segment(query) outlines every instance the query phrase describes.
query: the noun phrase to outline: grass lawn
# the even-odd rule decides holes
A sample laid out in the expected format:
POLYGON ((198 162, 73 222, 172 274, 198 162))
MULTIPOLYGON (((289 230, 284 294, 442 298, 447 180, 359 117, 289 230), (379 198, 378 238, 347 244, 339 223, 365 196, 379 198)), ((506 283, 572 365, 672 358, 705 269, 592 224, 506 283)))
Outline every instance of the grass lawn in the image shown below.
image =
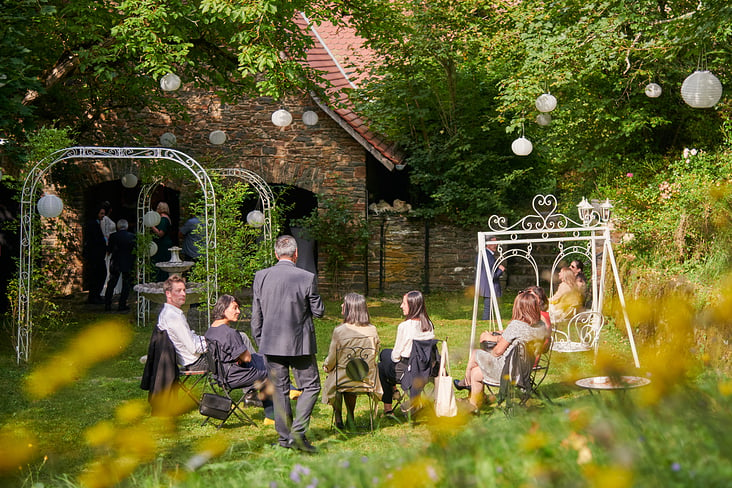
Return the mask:
MULTIPOLYGON (((212 425, 201 426, 202 417, 194 410, 169 423, 147 415, 146 393, 138 387, 143 366, 138 359, 146 353, 151 327, 137 328, 132 315, 108 315, 68 302, 73 318, 62 330, 38 332, 33 337, 31 365, 17 365, 9 341, 4 343, 0 356, 0 374, 2 429, 0 433, 0 486, 50 487, 55 486, 112 486, 118 473, 125 474, 121 486, 261 487, 310 486, 647 486, 653 482, 665 486, 728 486, 732 475, 730 423, 732 385, 727 378, 699 368, 697 363, 668 358, 670 367, 659 367, 654 361, 637 372, 632 366, 630 348, 624 332, 609 324, 602 332, 599 361, 594 365, 592 353, 553 354, 549 375, 540 388, 552 402, 533 401, 510 418, 493 405, 485 405, 478 415, 462 414, 453 419, 424 418, 417 422, 378 418, 375 432, 367 433, 368 418, 365 398, 358 399, 357 422, 365 430, 344 435, 331 427, 331 407, 317 403, 308 436, 320 451, 314 456, 272 446, 277 437, 273 427, 262 425, 262 409, 246 409, 258 424, 246 427, 232 420, 218 432, 212 425), (101 318, 125 321, 132 340, 114 358, 101 362, 53 394, 32 402, 22 387, 30 372, 64 349, 74 335, 101 318), (627 371, 651 376, 651 386, 635 391, 591 394, 574 386, 575 379, 614 371, 627 371), (185 466, 204 455, 211 458, 191 472, 185 466), (671 382, 663 372, 671 369, 677 373, 671 382)), ((465 369, 471 326, 472 298, 461 294, 430 294, 426 304, 440 339, 449 339, 452 376, 461 377, 465 369)), ((399 296, 368 299, 372 322, 378 327, 383 347, 392 347, 401 317, 399 296)), ((326 302, 326 317, 316 321, 320 363, 326 355, 332 329, 339 323, 340 302, 326 302)), ((51 371, 63 371, 65 365, 51 363, 51 371)), ((507 299, 501 315, 511 317, 507 299)))

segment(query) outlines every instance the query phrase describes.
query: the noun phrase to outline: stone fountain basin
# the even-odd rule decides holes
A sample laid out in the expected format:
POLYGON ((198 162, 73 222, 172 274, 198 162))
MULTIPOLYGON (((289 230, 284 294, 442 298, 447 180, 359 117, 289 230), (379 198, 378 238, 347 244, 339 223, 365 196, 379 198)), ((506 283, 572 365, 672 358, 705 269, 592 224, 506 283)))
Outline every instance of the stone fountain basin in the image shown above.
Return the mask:
MULTIPOLYGON (((157 283, 146 283, 135 285, 133 289, 151 302, 162 304, 166 302, 166 297, 163 291, 163 282, 157 283)), ((186 283, 186 300, 185 305, 188 305, 199 302, 204 292, 202 285, 197 283, 186 283)))
POLYGON ((191 261, 168 261, 166 262, 162 262, 156 263, 156 266, 165 271, 169 273, 181 273, 186 271, 190 269, 195 263, 191 261))

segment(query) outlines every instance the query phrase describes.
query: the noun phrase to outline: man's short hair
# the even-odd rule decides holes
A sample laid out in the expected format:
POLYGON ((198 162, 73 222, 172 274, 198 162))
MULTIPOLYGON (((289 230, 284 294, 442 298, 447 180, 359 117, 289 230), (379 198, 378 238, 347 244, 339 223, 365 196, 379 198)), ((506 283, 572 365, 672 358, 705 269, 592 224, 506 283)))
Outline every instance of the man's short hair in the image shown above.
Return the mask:
POLYGON ((297 250, 297 243, 296 239, 292 236, 288 235, 283 235, 278 237, 275 243, 274 249, 277 256, 280 257, 294 257, 297 250))
POLYGON ((171 291, 174 283, 182 283, 185 285, 186 281, 185 278, 177 274, 173 274, 167 278, 163 284, 163 289, 164 293, 171 291))
POLYGON ((128 221, 125 219, 119 219, 116 225, 118 231, 125 230, 127 230, 129 225, 128 226, 128 221))

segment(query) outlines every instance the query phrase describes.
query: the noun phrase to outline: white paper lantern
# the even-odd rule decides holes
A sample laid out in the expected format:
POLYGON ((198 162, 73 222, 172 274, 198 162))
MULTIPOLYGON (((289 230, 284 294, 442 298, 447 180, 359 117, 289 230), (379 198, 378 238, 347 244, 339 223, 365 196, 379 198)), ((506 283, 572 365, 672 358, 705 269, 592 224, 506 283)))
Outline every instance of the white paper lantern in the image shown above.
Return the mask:
POLYGON ((149 244, 148 254, 152 257, 153 256, 157 253, 158 249, 158 247, 156 243, 151 241, 149 244))
POLYGON ((647 97, 652 98, 657 98, 662 94, 662 90, 661 86, 656 83, 651 83, 647 84, 645 88, 645 93, 647 97))
POLYGON ((159 139, 160 143, 161 146, 168 147, 174 147, 177 143, 177 138, 174 134, 170 132, 166 132, 161 135, 159 139))
POLYGON ((539 96, 536 100, 535 105, 537 109, 541 112, 549 112, 555 109, 557 105, 557 101, 555 97, 548 93, 546 93, 539 96))
POLYGON ((513 141, 511 148, 514 153, 519 156, 526 156, 530 154, 533 149, 533 145, 529 140, 522 136, 517 139, 513 141))
POLYGON ((546 126, 550 125, 552 119, 550 114, 546 113, 541 113, 537 115, 536 119, 536 123, 541 126, 546 126))
POLYGON ((711 108, 718 102, 721 97, 723 91, 722 84, 715 75, 708 71, 696 71, 685 79, 682 85, 681 92, 682 97, 687 104, 695 108, 711 108))
POLYGON ((47 218, 54 218, 59 216, 63 209, 63 202, 58 196, 49 194, 41 197, 37 204, 37 209, 40 215, 47 218))
POLYGON ((220 145, 225 143, 227 139, 226 133, 220 130, 216 130, 211 132, 209 136, 209 140, 212 144, 216 145, 220 145))
POLYGON ((131 173, 122 176, 121 180, 121 184, 126 188, 134 188, 137 184, 138 180, 137 176, 131 173))
POLYGON ((181 80, 176 74, 172 73, 168 73, 160 79, 160 86, 163 91, 175 91, 179 89, 181 85, 181 80))
POLYGON ((285 127, 291 124, 293 119, 291 114, 286 110, 280 109, 272 113, 271 117, 272 123, 276 126, 281 127, 285 127))
POLYGON ((303 123, 308 126, 313 126, 317 124, 318 122, 318 116, 316 112, 312 111, 307 111, 303 113, 302 118, 303 123))
POLYGON ((159 224, 161 220, 161 216, 158 212, 151 210, 144 214, 143 218, 143 222, 144 226, 150 228, 159 224))
POLYGON ((258 228, 263 226, 265 221, 265 216, 261 211, 257 210, 253 210, 248 213, 246 218, 247 222, 250 226, 258 228))
POLYGON ((3 174, 2 170, 0 168, 0 181, 2 180, 3 174))

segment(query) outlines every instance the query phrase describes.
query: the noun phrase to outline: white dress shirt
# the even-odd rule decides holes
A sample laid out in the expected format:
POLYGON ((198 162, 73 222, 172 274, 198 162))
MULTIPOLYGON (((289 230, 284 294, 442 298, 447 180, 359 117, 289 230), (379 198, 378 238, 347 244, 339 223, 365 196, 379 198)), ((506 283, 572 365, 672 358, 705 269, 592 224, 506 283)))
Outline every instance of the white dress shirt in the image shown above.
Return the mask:
POLYGON ((185 315, 181 309, 167 303, 165 303, 159 315, 157 327, 161 330, 166 330, 176 350, 179 365, 186 366, 195 362, 206 349, 206 343, 204 337, 196 335, 189 327, 185 315))
POLYGON ((429 340, 434 338, 434 330, 423 332, 421 329, 421 324, 420 320, 410 319, 399 324, 395 344, 391 356, 392 362, 399 362, 401 358, 406 358, 410 357, 412 349, 412 344, 413 340, 429 340))

